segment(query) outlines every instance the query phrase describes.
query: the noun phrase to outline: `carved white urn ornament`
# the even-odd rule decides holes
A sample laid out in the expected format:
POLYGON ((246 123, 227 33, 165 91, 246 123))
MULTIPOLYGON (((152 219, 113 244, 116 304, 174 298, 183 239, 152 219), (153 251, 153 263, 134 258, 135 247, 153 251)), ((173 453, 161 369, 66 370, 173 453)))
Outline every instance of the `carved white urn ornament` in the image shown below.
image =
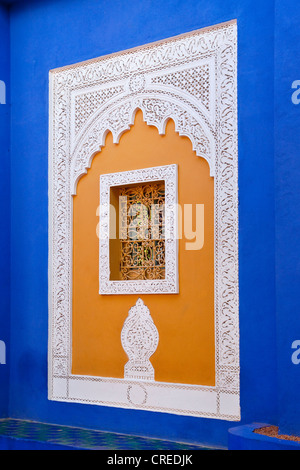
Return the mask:
MULTIPOLYGON (((49 367, 48 396, 50 400, 135 409, 230 421, 239 421, 241 416, 240 403, 238 227, 238 190, 237 21, 228 22, 125 51, 50 71, 49 86, 49 289, 49 367), (122 344, 130 359, 125 369, 125 379, 72 374, 73 268, 73 200, 78 182, 91 166, 94 157, 105 146, 107 133, 111 131, 115 144, 133 126, 137 109, 142 111, 146 125, 157 127, 158 133, 164 136, 168 120, 173 119, 176 132, 190 140, 196 155, 207 160, 214 183, 214 240, 215 246, 214 271, 215 377, 214 385, 182 384, 154 381, 154 371, 149 359, 157 347, 158 335, 148 310, 141 300, 131 309, 122 333, 122 344)), ((166 279, 143 280, 114 281, 109 278, 109 237, 101 241, 99 253, 99 294, 104 295, 178 294, 177 248, 170 242, 166 242, 166 279)), ((176 203, 177 182, 169 173, 154 179, 152 174, 145 179, 145 170, 124 171, 104 177, 99 200, 108 202, 111 186, 165 180, 166 205, 176 203), (119 179, 125 174, 125 181, 119 179)), ((102 233, 109 233, 109 213, 104 209, 102 233)), ((169 223, 170 229, 177 227, 174 216, 169 223)), ((167 159, 160 164, 166 167, 167 159)))
POLYGON ((143 301, 139 298, 134 306, 130 310, 127 318, 124 323, 121 335, 121 339, 122 345, 129 359, 125 366, 124 378, 127 379, 154 380, 154 369, 149 359, 153 355, 157 348, 159 340, 158 331, 151 316, 149 308, 145 305, 143 301))

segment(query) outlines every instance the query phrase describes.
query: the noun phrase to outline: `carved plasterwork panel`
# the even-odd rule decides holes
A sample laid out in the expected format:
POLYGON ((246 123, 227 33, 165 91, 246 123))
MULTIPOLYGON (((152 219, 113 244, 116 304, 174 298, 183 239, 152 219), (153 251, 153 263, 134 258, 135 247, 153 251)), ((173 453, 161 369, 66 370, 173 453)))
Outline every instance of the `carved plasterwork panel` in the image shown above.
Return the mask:
POLYGON ((50 72, 49 188, 49 399, 139 409, 231 420, 240 419, 239 394, 238 234, 238 166, 237 143, 237 26, 234 21, 149 45, 50 72), (94 155, 102 149, 108 131, 112 131, 114 142, 118 142, 122 134, 133 125, 136 109, 141 109, 146 123, 157 127, 159 133, 163 134, 168 119, 173 119, 178 133, 189 138, 197 155, 207 160, 211 174, 215 179, 215 299, 216 383, 214 387, 160 383, 154 381, 80 376, 71 374, 72 268, 72 195, 76 194, 77 182, 90 166, 94 155))

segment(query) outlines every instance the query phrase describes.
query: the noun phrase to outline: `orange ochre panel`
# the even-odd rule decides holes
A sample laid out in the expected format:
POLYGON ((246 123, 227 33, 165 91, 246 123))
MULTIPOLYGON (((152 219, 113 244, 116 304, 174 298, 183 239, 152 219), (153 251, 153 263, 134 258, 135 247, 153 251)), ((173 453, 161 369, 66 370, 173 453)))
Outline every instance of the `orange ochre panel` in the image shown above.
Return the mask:
POLYGON ((204 159, 197 157, 188 138, 179 136, 175 131, 174 122, 170 120, 167 125, 165 135, 161 136, 155 127, 149 126, 144 122, 142 112, 138 110, 133 127, 121 137, 119 144, 113 144, 111 132, 107 136, 105 146, 94 158, 90 170, 79 181, 73 207, 73 304, 72 327, 72 374, 120 378, 124 378, 124 366, 128 359, 121 345, 121 331, 129 310, 140 296, 150 310, 154 322, 159 332, 159 344, 157 350, 150 360, 155 370, 155 380, 161 382, 193 384, 215 386, 214 289, 214 181, 209 172, 209 165, 204 159), (99 242, 96 232, 99 218, 96 214, 99 203, 99 182, 101 174, 125 171, 164 165, 178 164, 178 196, 179 204, 205 204, 204 247, 197 251, 186 251, 185 246, 187 241, 184 237, 179 242, 179 295, 117 295, 109 296, 99 295, 99 242))

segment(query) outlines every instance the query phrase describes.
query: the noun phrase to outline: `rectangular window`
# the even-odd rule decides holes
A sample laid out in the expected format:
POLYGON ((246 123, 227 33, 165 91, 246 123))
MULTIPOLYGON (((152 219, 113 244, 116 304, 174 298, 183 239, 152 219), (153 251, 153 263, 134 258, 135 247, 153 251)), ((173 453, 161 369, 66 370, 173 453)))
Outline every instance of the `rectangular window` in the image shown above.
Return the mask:
POLYGON ((100 179, 100 260, 100 294, 167 293, 178 293, 177 252, 178 248, 177 231, 177 165, 169 165, 162 167, 158 167, 106 175, 102 175, 100 179))
POLYGON ((132 280, 165 279, 165 185, 163 181, 161 182, 152 182, 143 184, 126 186, 119 188, 120 253, 120 276, 122 280, 132 280))

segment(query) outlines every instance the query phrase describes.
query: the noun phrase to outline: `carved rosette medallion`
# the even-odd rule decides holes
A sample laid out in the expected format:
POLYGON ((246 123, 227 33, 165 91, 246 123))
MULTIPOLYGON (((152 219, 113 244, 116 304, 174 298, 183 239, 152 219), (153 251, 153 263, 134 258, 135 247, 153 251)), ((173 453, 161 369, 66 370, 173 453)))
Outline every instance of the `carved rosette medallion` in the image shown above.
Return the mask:
POLYGON ((159 340, 158 331, 151 316, 149 308, 145 305, 143 301, 139 298, 134 306, 130 310, 127 318, 124 323, 121 335, 121 339, 122 345, 129 359, 129 360, 125 366, 124 378, 127 379, 154 380, 154 369, 149 359, 153 355, 157 348, 159 340))

